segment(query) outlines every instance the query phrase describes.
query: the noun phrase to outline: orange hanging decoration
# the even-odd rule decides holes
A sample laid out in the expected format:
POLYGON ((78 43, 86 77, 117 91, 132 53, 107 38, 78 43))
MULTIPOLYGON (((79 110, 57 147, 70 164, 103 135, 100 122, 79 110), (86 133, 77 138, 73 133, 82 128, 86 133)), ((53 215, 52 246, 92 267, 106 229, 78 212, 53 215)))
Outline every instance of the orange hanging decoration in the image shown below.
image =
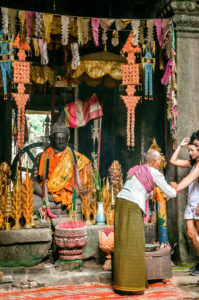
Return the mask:
POLYGON ((20 36, 19 34, 18 34, 13 44, 13 48, 18 48, 19 50, 17 55, 19 59, 19 61, 14 61, 14 82, 19 84, 17 88, 18 92, 19 93, 14 93, 12 94, 17 106, 18 111, 17 118, 17 131, 18 129, 17 144, 18 148, 22 148, 24 145, 25 123, 25 107, 27 102, 29 98, 29 94, 25 94, 25 86, 24 84, 30 83, 30 64, 29 62, 25 62, 26 56, 25 50, 26 51, 30 51, 30 47, 27 41, 21 41, 20 36))
POLYGON ((134 133, 135 115, 135 108, 140 98, 139 96, 134 96, 134 95, 136 91, 136 85, 139 85, 139 64, 135 64, 136 58, 135 53, 140 53, 141 51, 139 45, 133 46, 132 42, 133 36, 131 32, 122 50, 121 49, 121 53, 128 53, 127 60, 128 64, 126 64, 122 65, 122 70, 123 74, 122 81, 122 85, 127 85, 126 91, 127 95, 128 96, 121 96, 124 102, 127 109, 127 146, 130 147, 130 146, 134 147, 135 143, 134 133))

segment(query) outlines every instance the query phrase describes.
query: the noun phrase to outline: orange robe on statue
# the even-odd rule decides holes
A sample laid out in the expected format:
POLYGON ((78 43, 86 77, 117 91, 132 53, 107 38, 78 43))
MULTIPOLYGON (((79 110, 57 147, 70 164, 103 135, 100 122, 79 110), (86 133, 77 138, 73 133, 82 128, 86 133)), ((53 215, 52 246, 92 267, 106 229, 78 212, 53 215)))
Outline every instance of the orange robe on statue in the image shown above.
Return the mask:
MULTIPOLYGON (((72 204, 72 200, 74 185, 74 171, 73 167, 74 159, 71 149, 68 147, 62 152, 58 154, 55 153, 52 147, 49 147, 42 155, 40 161, 39 170, 38 174, 42 177, 45 176, 45 161, 48 156, 49 158, 49 163, 48 180, 47 187, 48 185, 48 190, 52 195, 56 203, 62 202, 62 205, 66 205, 69 210, 72 204)), ((75 156, 76 154, 77 167, 79 171, 80 176, 80 180, 82 181, 83 173, 84 168, 86 168, 87 172, 92 172, 92 169, 90 161, 87 157, 81 154, 74 150, 75 156)))

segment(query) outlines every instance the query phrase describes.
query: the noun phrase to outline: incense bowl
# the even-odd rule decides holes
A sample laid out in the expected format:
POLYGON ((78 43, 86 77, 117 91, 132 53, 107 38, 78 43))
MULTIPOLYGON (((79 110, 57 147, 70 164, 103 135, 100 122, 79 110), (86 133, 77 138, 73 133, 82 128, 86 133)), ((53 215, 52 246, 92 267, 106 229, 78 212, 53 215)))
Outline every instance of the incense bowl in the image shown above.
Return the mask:
POLYGON ((62 260, 70 260, 81 259, 83 258, 82 253, 83 255, 83 248, 87 243, 87 232, 85 227, 75 228, 60 228, 60 224, 58 224, 55 228, 55 243, 58 247, 59 259, 62 260))

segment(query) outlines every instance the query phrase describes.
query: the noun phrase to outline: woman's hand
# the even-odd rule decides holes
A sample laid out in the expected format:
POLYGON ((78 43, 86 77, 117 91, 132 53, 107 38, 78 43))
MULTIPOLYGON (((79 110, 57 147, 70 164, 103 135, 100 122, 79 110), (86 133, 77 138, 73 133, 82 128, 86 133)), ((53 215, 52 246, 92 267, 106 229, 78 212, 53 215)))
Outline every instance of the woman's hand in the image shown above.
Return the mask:
POLYGON ((186 137, 185 137, 180 144, 181 147, 185 146, 190 142, 190 138, 186 137))
POLYGON ((175 189, 177 188, 177 183, 175 182, 170 182, 171 187, 175 189))

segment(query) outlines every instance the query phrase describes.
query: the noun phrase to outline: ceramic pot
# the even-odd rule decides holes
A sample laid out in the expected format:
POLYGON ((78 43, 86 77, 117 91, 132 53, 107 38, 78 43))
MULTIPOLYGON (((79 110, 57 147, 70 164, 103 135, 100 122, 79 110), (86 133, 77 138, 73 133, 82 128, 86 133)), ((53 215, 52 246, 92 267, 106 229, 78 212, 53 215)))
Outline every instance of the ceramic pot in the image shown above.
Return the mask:
POLYGON ((98 209, 96 217, 96 221, 97 225, 104 225, 105 223, 105 217, 103 205, 105 203, 101 202, 97 202, 98 204, 98 209))

